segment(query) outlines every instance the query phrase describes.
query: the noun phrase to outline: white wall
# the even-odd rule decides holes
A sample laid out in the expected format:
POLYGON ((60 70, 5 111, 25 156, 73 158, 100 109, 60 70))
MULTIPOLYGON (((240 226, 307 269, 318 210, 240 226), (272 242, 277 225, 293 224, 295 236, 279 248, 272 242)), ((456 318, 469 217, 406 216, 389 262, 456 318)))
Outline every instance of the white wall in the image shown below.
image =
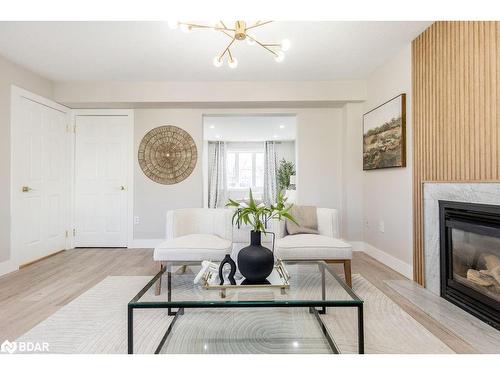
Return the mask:
POLYGON ((53 91, 52 82, 39 76, 34 73, 19 66, 0 56, 0 272, 1 270, 1 262, 8 260, 10 257, 10 231, 11 227, 10 216, 10 164, 11 160, 10 129, 11 91, 11 85, 17 86, 48 98, 52 97, 53 91))
POLYGON ((226 109, 222 110, 204 109, 140 109, 135 111, 135 145, 136 151, 144 134, 152 128, 163 125, 173 125, 181 127, 191 134, 198 148, 198 162, 192 175, 177 185, 160 185, 153 182, 143 175, 137 162, 135 160, 134 207, 134 215, 139 217, 140 223, 134 228, 134 239, 154 239, 163 238, 165 234, 165 210, 183 207, 203 207, 202 162, 202 118, 204 114, 267 114, 276 113, 297 115, 298 139, 296 143, 298 157, 297 161, 298 179, 298 203, 340 208, 342 203, 341 159, 342 155, 342 109, 336 108, 286 109, 226 109))
POLYGON ((295 141, 278 141, 276 145, 276 151, 277 155, 278 163, 283 159, 293 162, 294 164, 296 163, 295 146, 295 141))
POLYGON ((304 109, 297 112, 297 138, 296 142, 297 152, 297 204, 314 205, 321 207, 340 208, 342 204, 342 134, 343 130, 342 109, 336 108, 325 108, 321 109, 304 109))
POLYGON ((406 127, 407 141, 406 145, 407 167, 368 171, 364 172, 363 185, 364 219, 364 241, 368 244, 366 251, 375 256, 380 260, 408 276, 411 275, 412 263, 412 161, 411 75, 411 45, 409 44, 395 56, 371 74, 367 81, 367 99, 365 112, 402 93, 406 93, 406 127), (378 228, 382 222, 384 226, 384 233, 378 228))
POLYGON ((202 121, 202 111, 194 109, 143 109, 135 111, 134 142, 135 155, 137 155, 139 144, 145 134, 150 130, 156 127, 166 125, 175 125, 187 131, 195 141, 198 151, 198 161, 192 174, 182 182, 172 185, 164 185, 156 183, 145 176, 140 167, 135 156, 134 161, 134 216, 138 216, 140 221, 134 228, 134 238, 156 239, 165 237, 165 214, 168 209, 202 207, 202 121))
MULTIPOLYGON (((363 241, 363 181, 364 175, 362 169, 362 115, 365 106, 364 103, 347 103, 343 109, 343 121, 342 164, 343 201, 342 212, 342 222, 341 229, 342 237, 356 242, 363 241)), ((363 249, 355 247, 355 251, 363 249)))

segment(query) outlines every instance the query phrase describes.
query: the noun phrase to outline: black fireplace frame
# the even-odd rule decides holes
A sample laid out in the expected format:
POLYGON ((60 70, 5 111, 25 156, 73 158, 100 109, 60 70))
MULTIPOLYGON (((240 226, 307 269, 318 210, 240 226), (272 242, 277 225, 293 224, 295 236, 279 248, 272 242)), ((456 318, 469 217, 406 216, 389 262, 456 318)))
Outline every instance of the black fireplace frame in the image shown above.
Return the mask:
POLYGON ((451 228, 455 228, 478 234, 500 237, 500 206, 493 205, 439 200, 440 242, 440 293, 442 297, 497 329, 500 330, 500 307, 493 307, 500 305, 498 302, 487 296, 452 279, 452 244, 451 228))

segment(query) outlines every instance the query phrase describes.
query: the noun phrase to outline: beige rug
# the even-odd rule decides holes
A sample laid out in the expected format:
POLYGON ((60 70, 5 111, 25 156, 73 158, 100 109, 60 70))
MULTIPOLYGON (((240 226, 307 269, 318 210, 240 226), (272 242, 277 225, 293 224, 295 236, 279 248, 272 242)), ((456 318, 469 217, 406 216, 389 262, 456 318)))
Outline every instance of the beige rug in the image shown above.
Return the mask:
MULTIPOLYGON (((329 348, 313 315, 309 314, 307 309, 291 308, 235 309, 189 310, 177 321, 172 332, 163 349, 163 353, 330 353, 329 348)), ((127 303, 151 277, 133 276, 114 276, 107 278, 64 307, 21 337, 16 341, 49 342, 50 353, 127 353, 127 303)), ((365 301, 365 353, 453 353, 450 349, 364 278, 358 275, 353 275, 354 291, 365 301)), ((163 309, 136 310, 134 322, 135 342, 134 349, 136 353, 152 353, 163 335, 171 319, 163 309)), ((356 310, 352 308, 330 308, 323 319, 343 353, 357 353, 357 329, 356 310)))

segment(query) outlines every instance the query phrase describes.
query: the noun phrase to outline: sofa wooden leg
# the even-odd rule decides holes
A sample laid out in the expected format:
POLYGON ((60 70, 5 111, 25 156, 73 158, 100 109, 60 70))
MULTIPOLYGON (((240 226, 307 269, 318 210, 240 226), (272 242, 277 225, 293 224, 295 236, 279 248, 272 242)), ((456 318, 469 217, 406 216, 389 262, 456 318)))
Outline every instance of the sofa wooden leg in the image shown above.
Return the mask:
POLYGON ((352 284, 351 265, 351 260, 345 260, 343 261, 345 280, 347 285, 352 288, 352 284))
MULTIPOLYGON (((160 276, 156 283, 155 290, 155 295, 160 295, 161 291, 161 286, 162 276, 160 276)), ((157 261, 157 269, 159 273, 165 266, 164 262, 159 261, 158 263, 157 261)))

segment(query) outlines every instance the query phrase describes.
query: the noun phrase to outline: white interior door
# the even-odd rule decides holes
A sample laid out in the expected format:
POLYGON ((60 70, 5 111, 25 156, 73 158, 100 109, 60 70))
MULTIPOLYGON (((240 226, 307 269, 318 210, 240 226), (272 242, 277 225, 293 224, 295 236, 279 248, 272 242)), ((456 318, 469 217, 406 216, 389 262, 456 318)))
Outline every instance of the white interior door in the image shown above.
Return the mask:
POLYGON ((75 115, 76 130, 75 157, 75 215, 76 233, 74 241, 75 247, 127 247, 129 214, 128 205, 130 190, 128 186, 131 154, 130 150, 131 138, 130 118, 126 116, 102 115, 75 115))
POLYGON ((69 117, 69 109, 35 96, 13 88, 12 135, 12 240, 13 252, 18 264, 22 265, 67 248, 70 223, 70 204, 71 172, 70 167, 71 135, 68 131, 69 117))

